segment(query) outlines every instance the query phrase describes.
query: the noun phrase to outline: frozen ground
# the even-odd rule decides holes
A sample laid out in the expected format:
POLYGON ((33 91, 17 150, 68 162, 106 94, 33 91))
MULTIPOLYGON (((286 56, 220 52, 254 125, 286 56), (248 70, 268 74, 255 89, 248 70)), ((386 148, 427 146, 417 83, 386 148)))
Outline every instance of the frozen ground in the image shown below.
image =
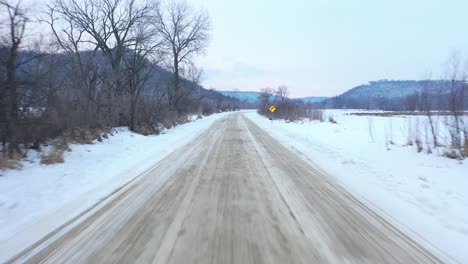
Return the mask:
POLYGON ((189 142, 225 114, 217 114, 176 127, 159 136, 144 136, 130 132, 125 128, 114 129, 113 135, 103 142, 90 145, 71 145, 72 152, 65 152, 65 164, 40 165, 38 153, 30 153, 29 162, 23 161, 23 170, 14 170, 0 171, 0 256, 18 246, 26 246, 40 238, 55 228, 95 203, 152 166, 177 148, 189 142))
MULTIPOLYGON (((442 148, 433 150, 433 154, 417 153, 416 146, 405 146, 409 139, 416 137, 418 128, 421 139, 425 144, 426 138, 423 133, 426 129, 425 117, 374 117, 345 115, 346 111, 328 111, 326 116, 333 116, 338 124, 314 121, 309 122, 289 123, 282 121, 271 121, 253 112, 247 113, 248 117, 274 137, 300 154, 304 158, 319 165, 358 196, 384 215, 414 238, 444 257, 449 262, 457 262, 468 263, 468 192, 468 159, 462 162, 441 157, 442 148)), ((447 142, 448 137, 441 125, 438 131, 443 144, 447 142)), ((442 124, 445 118, 439 117, 437 123, 442 124)))

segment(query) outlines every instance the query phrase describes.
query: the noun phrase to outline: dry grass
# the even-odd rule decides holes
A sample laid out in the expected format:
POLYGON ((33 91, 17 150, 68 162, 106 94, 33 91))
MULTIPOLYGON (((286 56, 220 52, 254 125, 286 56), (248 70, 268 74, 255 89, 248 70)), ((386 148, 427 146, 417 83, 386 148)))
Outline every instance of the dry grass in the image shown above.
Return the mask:
POLYGON ((69 147, 68 141, 67 137, 63 136, 61 136, 54 140, 52 149, 47 153, 42 154, 41 157, 41 164, 49 165, 52 164, 60 163, 64 163, 64 152, 67 151, 72 151, 69 147))
POLYGON ((452 159, 458 159, 460 158, 456 151, 454 150, 447 150, 446 152, 445 150, 444 156, 449 158, 452 159))
POLYGON ((108 132, 106 131, 108 130, 92 129, 86 129, 76 128, 67 131, 63 133, 62 137, 64 137, 67 142, 70 142, 80 144, 93 144, 94 139, 100 139, 102 133, 108 132))
POLYGON ((60 163, 64 163, 64 159, 63 154, 64 154, 64 150, 59 149, 55 147, 49 152, 49 153, 41 155, 41 164, 49 165, 52 164, 60 163))
POLYGON ((190 122, 188 115, 183 115, 176 119, 177 124, 184 124, 190 122))
POLYGON ((143 124, 135 127, 134 132, 145 136, 152 135, 159 135, 160 133, 160 131, 159 130, 154 128, 151 124, 143 124))
POLYGON ((0 170, 5 169, 21 169, 22 167, 19 158, 14 158, 12 159, 5 155, 0 154, 0 170))
POLYGON ((163 122, 162 122, 165 128, 170 129, 173 127, 173 123, 172 120, 168 119, 164 119, 163 122))

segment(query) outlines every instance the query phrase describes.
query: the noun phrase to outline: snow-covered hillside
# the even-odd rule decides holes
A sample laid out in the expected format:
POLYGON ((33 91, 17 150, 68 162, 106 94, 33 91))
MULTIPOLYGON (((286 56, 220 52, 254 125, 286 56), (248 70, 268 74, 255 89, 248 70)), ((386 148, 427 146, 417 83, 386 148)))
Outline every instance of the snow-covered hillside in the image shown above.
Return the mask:
POLYGON ((190 141, 206 129, 216 120, 226 114, 217 114, 176 127, 158 136, 144 136, 130 132, 127 128, 117 128, 113 130, 113 135, 101 143, 96 142, 91 145, 71 145, 72 152, 65 152, 65 164, 41 165, 38 153, 32 153, 27 161, 23 161, 24 168, 20 170, 14 170, 0 171, 0 256, 4 257, 6 253, 19 250, 18 247, 28 246, 28 242, 32 243, 63 223, 98 201, 151 167, 176 149, 190 141))
MULTIPOLYGON (((310 122, 288 123, 281 121, 271 121, 253 112, 248 114, 249 118, 295 152, 308 161, 317 164, 328 172, 351 191, 372 207, 383 213, 391 221, 421 243, 441 254, 446 261, 468 263, 468 195, 467 191, 468 181, 468 160, 461 161, 449 159, 441 156, 443 149, 432 150, 432 154, 426 154, 427 146, 425 132, 427 128, 425 117, 417 116, 378 117, 345 115, 346 111, 327 111, 327 115, 333 117, 339 124, 314 121, 310 122), (416 135, 420 135, 425 150, 418 154, 415 146, 407 146, 409 138, 414 141, 416 135)), ((440 124, 438 133, 443 144, 448 144, 448 134, 440 124)), ((439 124, 444 121, 444 117, 438 117, 439 124)))
POLYGON ((402 98, 413 94, 420 93, 425 89, 427 89, 432 93, 436 94, 443 93, 447 93, 447 90, 444 90, 444 85, 448 85, 449 81, 442 80, 426 81, 415 81, 411 80, 405 81, 389 81, 384 80, 380 81, 373 81, 366 84, 355 87, 347 91, 340 96, 343 98, 352 99, 375 98, 385 98, 390 100, 393 99, 402 98))
MULTIPOLYGON (((432 109, 450 109, 450 93, 454 92, 459 96, 463 96, 463 92, 465 99, 464 109, 468 109, 468 88, 464 82, 460 81, 453 82, 446 80, 421 80, 423 81, 407 80, 396 81, 388 80, 383 80, 379 81, 372 81, 366 84, 355 87, 335 97, 330 98, 324 101, 325 108, 352 109, 372 109, 395 110, 413 110, 420 109, 421 95, 423 91, 429 95, 429 104, 432 109)), ((461 106, 464 103, 460 102, 461 106)))

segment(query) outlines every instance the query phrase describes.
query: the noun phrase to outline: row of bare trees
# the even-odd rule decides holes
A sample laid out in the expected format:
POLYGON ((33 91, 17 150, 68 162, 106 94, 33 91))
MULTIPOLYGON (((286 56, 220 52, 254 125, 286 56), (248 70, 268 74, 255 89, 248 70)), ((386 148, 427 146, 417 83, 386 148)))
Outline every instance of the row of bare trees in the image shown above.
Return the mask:
POLYGON ((444 124, 450 135, 450 147, 454 150, 453 157, 464 158, 468 156, 468 124, 465 110, 468 102, 468 84, 465 77, 460 71, 459 58, 452 58, 449 63, 448 68, 449 76, 449 80, 445 82, 441 82, 441 87, 435 91, 430 89, 427 80, 423 86, 423 90, 419 93, 408 96, 403 101, 408 111, 418 111, 426 116, 430 134, 434 148, 441 146, 438 133, 438 126, 440 122, 440 116, 443 116, 444 124))
POLYGON ((283 119, 287 120, 292 121, 300 119, 305 118, 315 119, 323 121, 323 115, 322 111, 318 109, 316 105, 308 103, 303 102, 299 100, 294 100, 289 98, 289 91, 287 85, 279 85, 276 89, 268 88, 264 88, 260 90, 259 99, 258 112, 263 115, 273 118, 283 119), (274 113, 271 113, 269 109, 271 105, 275 106, 276 110, 274 113))
MULTIPOLYGON (((67 131, 79 129, 99 129, 105 127, 126 125, 136 131, 140 125, 164 123, 168 126, 183 119, 189 113, 209 113, 229 108, 218 106, 220 93, 203 89, 199 84, 202 72, 193 62, 194 57, 204 52, 209 37, 210 25, 208 14, 191 6, 184 1, 132 0, 55 0, 51 5, 45 6, 39 18, 33 18, 19 2, 0 0, 0 138, 2 142, 2 151, 12 157, 18 154, 24 154, 24 149, 37 146, 47 138, 57 136, 67 131), (27 28, 34 23, 37 28, 27 28)), ((232 102, 230 109, 237 108, 232 102)))

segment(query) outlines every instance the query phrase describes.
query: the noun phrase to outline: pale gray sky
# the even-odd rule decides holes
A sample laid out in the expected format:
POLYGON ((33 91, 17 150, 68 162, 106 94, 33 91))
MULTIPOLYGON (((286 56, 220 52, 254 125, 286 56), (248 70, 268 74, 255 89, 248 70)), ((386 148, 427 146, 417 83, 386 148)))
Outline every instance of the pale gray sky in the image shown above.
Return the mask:
MULTIPOLYGON (((416 79, 427 78, 427 72, 432 72, 432 78, 441 78, 446 60, 454 52, 458 52, 462 55, 468 55, 468 0, 274 0, 187 0, 196 7, 206 9, 210 15, 212 23, 211 39, 205 55, 197 58, 197 62, 204 70, 203 85, 207 88, 214 88, 220 90, 258 90, 264 87, 276 87, 282 84, 289 86, 292 97, 309 96, 332 96, 369 81, 381 79, 416 79)), ((48 0, 22 0, 33 9, 40 9, 48 0)))
POLYGON ((384 79, 422 79, 428 71, 433 72, 432 78, 439 78, 446 60, 452 52, 457 51, 467 55, 468 43, 468 0, 390 0, 386 1, 372 0, 291 0, 287 1, 271 0, 240 0, 232 1, 210 0, 190 0, 194 5, 205 8, 210 14, 213 27, 211 41, 205 56, 197 59, 198 63, 204 68, 205 76, 203 83, 206 87, 224 90, 236 89, 243 90, 257 90, 263 87, 275 87, 281 84, 289 85, 292 96, 322 95, 327 96, 338 94, 352 87, 371 80, 384 79))

